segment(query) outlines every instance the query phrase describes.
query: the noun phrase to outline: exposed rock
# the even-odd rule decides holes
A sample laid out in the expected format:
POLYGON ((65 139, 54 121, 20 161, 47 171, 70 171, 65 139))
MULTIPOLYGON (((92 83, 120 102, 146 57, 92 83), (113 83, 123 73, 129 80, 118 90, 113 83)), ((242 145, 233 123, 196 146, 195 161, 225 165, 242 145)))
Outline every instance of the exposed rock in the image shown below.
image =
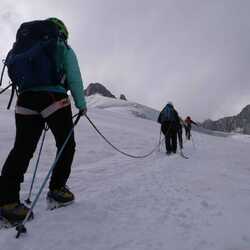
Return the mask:
POLYGON ((127 101, 127 99, 125 95, 123 94, 121 94, 120 97, 121 100, 123 100, 127 101))
POLYGON ((208 129, 226 132, 237 132, 246 134, 250 134, 250 105, 247 105, 238 115, 229 117, 222 118, 216 121, 208 120, 204 121, 202 124, 203 127, 208 129))
POLYGON ((116 98, 106 87, 99 83, 90 83, 86 90, 85 91, 85 95, 88 96, 96 94, 99 94, 103 96, 112 98, 116 98))

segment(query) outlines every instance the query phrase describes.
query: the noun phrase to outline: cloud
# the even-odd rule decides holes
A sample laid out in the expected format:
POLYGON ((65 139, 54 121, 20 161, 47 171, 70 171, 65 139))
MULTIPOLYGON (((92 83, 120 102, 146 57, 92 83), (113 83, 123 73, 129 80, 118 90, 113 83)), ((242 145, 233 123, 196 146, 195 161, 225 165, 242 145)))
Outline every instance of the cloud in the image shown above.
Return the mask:
POLYGON ((208 118, 218 118, 225 115, 232 115, 240 111, 250 100, 249 69, 250 20, 248 11, 250 6, 250 2, 246 0, 237 1, 231 0, 212 0, 208 1, 192 0, 158 0, 154 1, 140 0, 130 0, 126 1, 116 0, 99 0, 73 1, 45 0, 32 2, 28 1, 1 1, 1 10, 0 14, 1 26, 5 40, 0 42, 0 54, 3 55, 12 43, 16 30, 21 22, 30 20, 56 16, 64 20, 70 31, 70 43, 77 53, 86 84, 92 82, 102 82, 117 95, 124 93, 130 100, 137 101, 155 108, 160 109, 168 100, 172 100, 183 116, 189 114, 197 120, 202 120, 208 118))

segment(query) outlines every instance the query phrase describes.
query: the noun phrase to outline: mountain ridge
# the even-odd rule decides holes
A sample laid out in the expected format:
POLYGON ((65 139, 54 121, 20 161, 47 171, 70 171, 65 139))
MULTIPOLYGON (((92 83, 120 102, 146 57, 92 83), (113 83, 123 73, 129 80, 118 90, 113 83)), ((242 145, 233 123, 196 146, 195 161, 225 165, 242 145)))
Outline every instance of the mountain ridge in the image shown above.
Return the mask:
POLYGON ((207 129, 214 130, 231 133, 231 132, 235 132, 245 134, 250 134, 250 105, 246 105, 241 111, 240 113, 234 116, 230 116, 221 118, 215 121, 209 119, 204 121, 201 125, 202 127, 207 129))

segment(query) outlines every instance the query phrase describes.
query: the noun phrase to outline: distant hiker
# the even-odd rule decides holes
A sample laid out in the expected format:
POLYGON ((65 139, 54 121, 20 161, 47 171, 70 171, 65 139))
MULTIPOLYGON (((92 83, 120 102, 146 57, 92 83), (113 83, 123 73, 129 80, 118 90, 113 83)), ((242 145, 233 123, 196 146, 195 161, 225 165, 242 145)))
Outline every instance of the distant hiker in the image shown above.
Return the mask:
MULTIPOLYGON (((35 21, 22 24, 17 32, 16 41, 13 46, 7 57, 6 62, 10 79, 17 88, 19 93, 16 105, 15 112, 16 136, 14 146, 10 152, 3 166, 0 178, 0 215, 10 221, 20 221, 24 219, 28 212, 28 208, 20 202, 20 185, 24 180, 24 176, 46 123, 47 123, 55 139, 58 153, 73 126, 71 104, 66 91, 70 90, 76 107, 81 115, 85 115, 87 111, 83 88, 83 84, 77 59, 75 54, 71 47, 67 44, 68 36, 68 30, 62 21, 56 18, 50 18, 42 21, 35 21)), ((74 134, 72 134, 65 148, 61 157, 53 170, 49 185, 49 191, 46 199, 65 204, 74 201, 74 194, 67 188, 66 183, 69 177, 71 170, 71 166, 75 151, 75 143, 74 134)))
POLYGON ((197 123, 193 121, 190 117, 191 116, 187 116, 185 120, 185 132, 187 140, 190 140, 191 136, 191 132, 192 124, 197 125, 197 123))
POLYGON ((180 124, 179 117, 177 112, 174 108, 173 104, 169 102, 163 109, 160 113, 159 118, 158 116, 158 121, 161 125, 161 130, 165 137, 166 152, 168 156, 172 153, 176 153, 177 149, 177 134, 180 129, 180 124))

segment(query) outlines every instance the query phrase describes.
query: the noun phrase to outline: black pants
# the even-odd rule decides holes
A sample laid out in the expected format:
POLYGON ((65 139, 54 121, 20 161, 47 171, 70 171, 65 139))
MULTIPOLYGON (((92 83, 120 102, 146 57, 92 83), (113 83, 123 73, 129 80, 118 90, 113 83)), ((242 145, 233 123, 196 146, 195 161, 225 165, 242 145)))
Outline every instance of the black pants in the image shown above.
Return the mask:
POLYGON ((168 122, 166 122, 162 124, 161 129, 164 135, 165 135, 165 139, 166 151, 168 153, 176 153, 177 149, 177 129, 176 124, 168 122))
POLYGON ((191 125, 186 125, 185 128, 186 139, 189 140, 190 140, 191 136, 191 125))
MULTIPOLYGON (((27 115, 15 114, 16 128, 16 134, 14 146, 7 158, 2 169, 0 180, 0 205, 19 201, 20 184, 24 181, 24 175, 27 170, 30 161, 36 149, 37 144, 44 128, 46 122, 51 130, 55 138, 57 150, 58 153, 73 126, 71 106, 67 106, 55 112, 45 119, 38 115, 27 115)), ((75 144, 74 135, 73 133, 64 150, 64 151, 54 169, 50 181, 49 188, 52 189, 59 188, 65 185, 70 174, 71 170, 71 166, 75 150, 75 144)), ((33 110, 40 111, 47 107, 54 102, 64 98, 68 95, 59 93, 37 92, 28 92, 21 95, 18 99, 18 105, 24 107, 29 108, 33 110)))

